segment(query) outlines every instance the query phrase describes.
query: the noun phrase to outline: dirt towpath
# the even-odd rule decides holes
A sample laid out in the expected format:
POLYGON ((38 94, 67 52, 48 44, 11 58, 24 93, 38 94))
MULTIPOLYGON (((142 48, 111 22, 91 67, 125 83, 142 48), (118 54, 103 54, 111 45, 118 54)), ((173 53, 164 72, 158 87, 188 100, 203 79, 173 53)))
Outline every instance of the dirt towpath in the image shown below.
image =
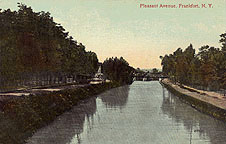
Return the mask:
POLYGON ((27 96, 31 94, 36 94, 49 92, 60 91, 66 89, 74 89, 80 87, 84 87, 88 85, 89 84, 73 84, 71 85, 59 86, 43 88, 35 88, 20 90, 16 90, 13 92, 6 92, 0 93, 0 102, 2 102, 9 99, 17 97, 27 96))
POLYGON ((175 84, 174 84, 168 79, 163 79, 162 82, 163 83, 172 87, 173 88, 177 91, 184 94, 195 98, 205 102, 213 105, 222 109, 226 110, 226 96, 222 95, 224 94, 218 94, 220 93, 206 91, 200 90, 195 89, 185 85, 182 86, 186 88, 181 88, 179 85, 175 84))

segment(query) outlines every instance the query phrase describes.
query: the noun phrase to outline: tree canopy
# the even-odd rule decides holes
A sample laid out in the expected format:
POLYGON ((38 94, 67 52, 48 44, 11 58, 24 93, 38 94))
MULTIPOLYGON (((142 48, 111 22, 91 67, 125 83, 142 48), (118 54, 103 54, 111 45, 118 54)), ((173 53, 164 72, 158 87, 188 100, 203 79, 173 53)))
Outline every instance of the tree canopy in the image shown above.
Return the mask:
POLYGON ((179 48, 172 54, 171 54, 159 57, 162 59, 161 65, 162 65, 163 72, 167 75, 173 80, 179 82, 183 84, 194 85, 198 85, 214 89, 226 88, 226 33, 220 35, 221 38, 219 42, 223 45, 221 48, 217 48, 206 45, 199 48, 199 52, 196 54, 194 49, 192 45, 189 45, 184 51, 180 48, 179 48))
POLYGON ((18 4, 19 11, 12 11, 9 9, 0 11, 0 78, 5 81, 12 79, 16 79, 24 74, 30 74, 44 72, 48 72, 53 73, 60 72, 66 74, 84 74, 89 75, 93 74, 97 71, 98 67, 98 60, 97 55, 93 52, 87 52, 84 45, 80 43, 78 44, 61 25, 55 22, 54 21, 49 12, 34 12, 31 7, 29 7, 23 4, 18 4))
POLYGON ((103 64, 103 71, 107 78, 114 81, 118 82, 122 84, 131 84, 132 82, 132 75, 134 71, 134 67, 133 69, 126 60, 122 57, 118 58, 117 57, 113 58, 114 57, 107 59, 106 59, 103 64))

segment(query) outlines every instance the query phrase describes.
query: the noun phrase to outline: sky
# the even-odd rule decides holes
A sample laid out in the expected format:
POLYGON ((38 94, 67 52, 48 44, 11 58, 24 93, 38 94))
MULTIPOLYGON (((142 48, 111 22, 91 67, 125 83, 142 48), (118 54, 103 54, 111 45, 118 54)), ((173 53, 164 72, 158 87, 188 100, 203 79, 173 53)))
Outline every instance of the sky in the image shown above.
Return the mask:
POLYGON ((221 46, 219 42, 219 35, 226 32, 226 0, 47 0, 0 0, 0 8, 5 9, 18 10, 17 6, 17 2, 20 2, 29 6, 36 12, 43 11, 50 12, 55 22, 60 23, 69 33, 74 39, 86 46, 86 50, 93 51, 98 54, 98 58, 102 63, 106 58, 113 57, 123 57, 135 68, 143 68, 147 69, 152 68, 161 68, 161 61, 159 57, 173 52, 178 48, 186 49, 191 43, 197 51, 202 45, 208 45, 217 47, 221 46), (174 9, 166 8, 140 8, 140 4, 145 4, 149 5, 158 4, 177 4, 201 4, 212 4, 213 8, 203 8, 197 9, 187 8, 178 8, 174 9))

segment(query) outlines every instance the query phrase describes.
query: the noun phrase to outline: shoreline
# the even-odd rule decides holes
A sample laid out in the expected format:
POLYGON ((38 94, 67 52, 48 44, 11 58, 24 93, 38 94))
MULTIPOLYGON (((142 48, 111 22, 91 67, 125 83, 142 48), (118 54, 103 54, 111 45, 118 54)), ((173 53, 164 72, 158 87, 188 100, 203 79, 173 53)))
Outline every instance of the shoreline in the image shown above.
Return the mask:
POLYGON ((1 119, 0 127, 1 125, 0 133, 2 133, 0 136, 0 141, 4 144, 13 143, 17 144, 21 144, 26 143, 26 140, 30 137, 39 129, 46 126, 56 119, 60 115, 69 110, 76 105, 81 101, 97 95, 107 90, 117 87, 121 86, 120 84, 111 82, 109 83, 97 84, 93 85, 89 85, 82 87, 68 89, 64 89, 60 91, 55 91, 48 93, 42 93, 35 95, 23 96, 25 97, 10 100, 5 103, 3 107, 3 111, 0 114, 0 121, 1 119))
POLYGON ((160 83, 161 84, 165 87, 171 92, 177 96, 181 99, 186 103, 190 105, 194 108, 219 120, 226 122, 226 97, 217 95, 217 93, 210 92, 198 90, 187 86, 183 85, 183 88, 178 85, 174 84, 167 79, 163 79, 160 83))

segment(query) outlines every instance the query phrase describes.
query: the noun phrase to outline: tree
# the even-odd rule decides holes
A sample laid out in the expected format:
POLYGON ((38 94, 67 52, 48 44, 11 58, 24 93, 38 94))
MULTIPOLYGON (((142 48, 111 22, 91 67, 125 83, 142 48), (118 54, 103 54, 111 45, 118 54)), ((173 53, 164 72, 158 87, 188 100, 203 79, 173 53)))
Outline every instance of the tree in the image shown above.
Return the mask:
POLYGON ((220 35, 221 39, 220 38, 220 43, 222 43, 222 47, 221 49, 213 47, 207 46, 209 45, 202 46, 199 50, 198 54, 195 54, 195 50, 191 44, 183 51, 182 49, 178 48, 173 54, 165 55, 164 57, 160 56, 161 60, 162 60, 161 65, 162 65, 163 73, 168 75, 172 80, 180 82, 181 84, 196 85, 200 85, 206 87, 206 88, 215 89, 225 88, 226 86, 226 73, 225 75, 226 69, 226 33, 220 35))
POLYGON ((135 72, 135 69, 129 66, 129 63, 122 57, 119 58, 119 60, 116 56, 115 58, 111 57, 113 58, 106 59, 103 64, 103 67, 104 75, 106 75, 108 79, 118 82, 122 84, 131 84, 132 82, 132 75, 134 70, 135 72))
POLYGON ((219 41, 222 45, 222 51, 226 52, 226 33, 224 33, 220 35, 221 39, 219 41))
POLYGON ((28 79, 34 76, 33 75, 42 73, 51 74, 60 73, 64 75, 70 75, 81 74, 90 75, 94 74, 97 70, 97 66, 98 62, 97 55, 93 52, 86 52, 84 44, 77 44, 77 41, 72 38, 65 30, 61 25, 54 22, 53 18, 49 12, 34 12, 32 8, 27 6, 23 4, 18 4, 19 10, 17 11, 12 11, 9 9, 0 12, 0 80, 5 82, 7 81, 20 79, 22 77, 28 79))

